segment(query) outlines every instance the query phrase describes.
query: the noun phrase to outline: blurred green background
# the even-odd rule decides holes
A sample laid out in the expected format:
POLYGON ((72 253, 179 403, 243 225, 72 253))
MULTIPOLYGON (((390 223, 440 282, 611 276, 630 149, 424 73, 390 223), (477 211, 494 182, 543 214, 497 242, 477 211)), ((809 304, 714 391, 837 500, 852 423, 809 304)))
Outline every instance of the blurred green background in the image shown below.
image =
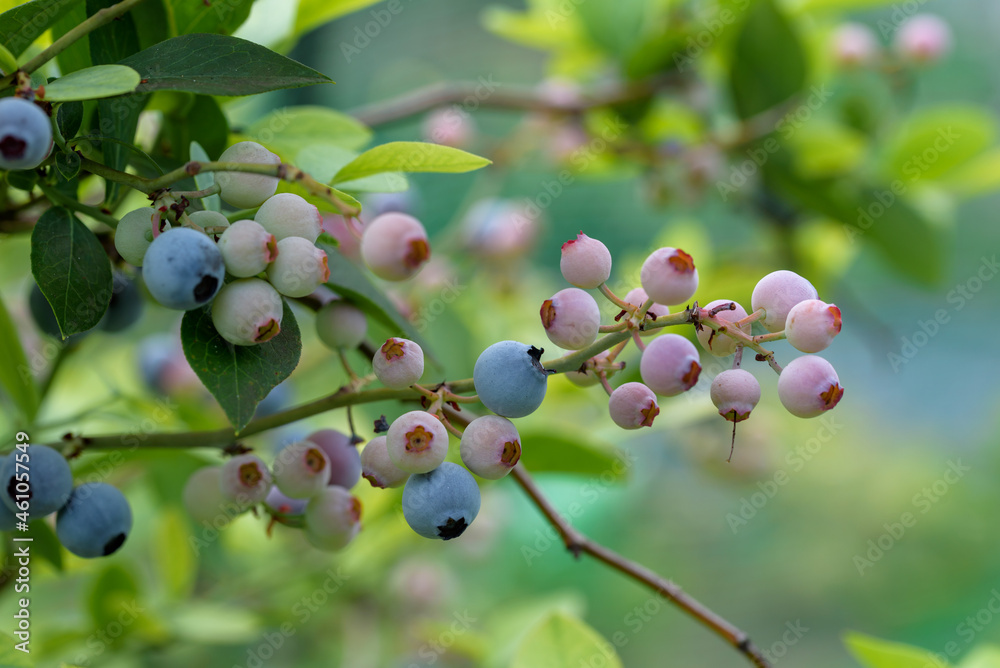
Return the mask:
MULTIPOLYGON (((441 362, 434 379, 469 377, 477 352, 498 339, 544 342, 537 305, 564 286, 558 270, 560 244, 580 230, 605 242, 616 260, 611 285, 621 294, 637 284, 637 267, 654 247, 673 244, 694 255, 701 277, 697 299, 733 298, 747 305, 755 281, 775 268, 801 272, 844 312, 844 332, 823 355, 835 365, 847 393, 830 417, 800 421, 781 409, 770 369, 754 368, 764 387, 762 403, 738 430, 733 464, 725 464, 731 431, 707 400, 709 379, 729 363, 705 356, 703 380, 690 394, 665 401, 654 429, 624 433, 605 418, 606 395, 554 377, 542 410, 520 422, 528 468, 559 468, 544 450, 549 440, 569 440, 554 456, 579 457, 577 474, 539 473, 538 481, 560 509, 583 508, 573 523, 587 534, 673 580, 748 633, 778 664, 831 668, 857 665, 842 644, 849 629, 962 656, 978 643, 1000 642, 1000 624, 980 612, 1000 599, 1000 542, 991 535, 995 521, 1000 359, 989 337, 1000 329, 1000 282, 992 281, 1000 238, 995 212, 1000 200, 987 186, 968 199, 945 177, 909 192, 911 202, 942 232, 937 279, 916 282, 863 235, 853 240, 843 223, 809 210, 789 217, 752 183, 724 203, 715 184, 747 157, 740 146, 714 168, 701 191, 687 181, 684 161, 651 165, 603 153, 545 208, 537 237, 523 256, 491 264, 461 246, 461 220, 470 205, 486 196, 537 199, 563 167, 543 149, 556 130, 544 125, 504 164, 468 175, 413 175, 414 209, 448 262, 399 293, 415 312, 446 304, 424 332, 441 362), (626 476, 614 476, 615 449, 625 454, 626 476), (916 519, 901 535, 894 526, 906 512, 916 519), (959 465, 969 468, 952 484, 943 476, 959 465), (929 334, 940 310, 948 320, 929 334), (434 276, 452 276, 453 291, 434 276)), ((104 475, 128 494, 137 522, 125 550, 92 563, 61 553, 62 573, 42 558, 33 561, 32 608, 38 665, 99 666, 506 666, 526 629, 552 609, 572 611, 617 645, 624 666, 743 666, 747 661, 668 604, 591 559, 574 560, 548 532, 548 526, 510 480, 485 485, 481 516, 459 542, 425 542, 405 528, 397 493, 357 487, 365 507, 364 532, 344 553, 331 555, 310 549, 295 532, 245 516, 216 536, 188 520, 179 502, 184 480, 196 467, 219 459, 213 452, 127 452, 84 456, 75 466, 78 479, 104 475)), ((514 44, 483 26, 503 24, 493 2, 400 1, 401 10, 356 54, 349 48, 386 2, 349 14, 306 34, 289 55, 331 76, 337 84, 232 101, 225 108, 236 131, 280 104, 319 104, 350 111, 436 82, 489 80, 510 87, 534 86, 554 73, 579 80, 585 89, 615 80, 615 68, 598 60, 514 44)), ((925 2, 920 9, 941 15, 953 29, 953 49, 940 62, 899 75, 836 71, 827 52, 831 29, 848 18, 874 27, 907 5, 862 2, 784 2, 811 55, 812 79, 846 95, 885 100, 884 122, 845 171, 871 173, 908 119, 929 109, 974 108, 994 118, 1000 94, 996 37, 1000 6, 989 0, 925 2)), ((121 338, 95 333, 65 360, 34 439, 50 440, 67 431, 142 433, 223 426, 225 419, 210 397, 192 391, 164 402, 145 390, 137 370, 137 344, 145 335, 177 328, 175 314, 150 307, 138 329, 121 338)), ((50 350, 24 317, 30 274, 25 236, 0 237, 0 284, 7 307, 24 318, 23 341, 44 358, 50 350)), ((345 380, 336 359, 319 345, 303 311, 304 357, 289 383, 290 404, 328 394, 345 380)), ((725 89, 727 63, 714 44, 700 66, 705 126, 724 135, 736 123, 725 89)), ((478 131, 467 149, 494 159, 530 121, 524 112, 486 108, 470 113, 478 131)), ((259 2, 240 35, 278 45, 288 2, 259 2)), ((341 411, 246 441, 266 453, 283 439, 321 427, 347 428, 341 411)), ((376 142, 421 139, 423 114, 377 129, 376 142)), ((719 10, 711 3, 649 2, 650 12, 689 8, 696 24, 719 10)), ((396 415, 406 408, 388 403, 355 409, 357 425, 396 415)), ((700 143, 670 132, 646 136, 654 152, 700 143)), ((0 619, 9 619, 18 604, 9 580, 0 595, 0 619)), ((625 12, 637 4, 582 0, 596 11, 625 12)), ((638 357, 631 348, 624 379, 637 377, 638 357)), ((784 363, 797 354, 782 341, 774 346, 784 363)), ((684 126, 683 115, 666 111, 664 125, 684 126)), ((549 36, 557 43, 564 24, 556 19, 549 36)), ((802 156, 825 150, 805 141, 802 156)), ((590 114, 584 124, 600 129, 602 119, 590 114)))

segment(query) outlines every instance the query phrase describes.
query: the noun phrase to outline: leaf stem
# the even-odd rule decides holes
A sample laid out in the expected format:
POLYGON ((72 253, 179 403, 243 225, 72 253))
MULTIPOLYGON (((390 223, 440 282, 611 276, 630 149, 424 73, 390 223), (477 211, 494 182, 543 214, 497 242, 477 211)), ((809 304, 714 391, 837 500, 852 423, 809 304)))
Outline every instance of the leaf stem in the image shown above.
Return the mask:
POLYGON ((44 184, 39 180, 37 186, 50 201, 58 205, 78 212, 95 219, 107 225, 113 229, 117 227, 118 219, 94 207, 89 206, 82 203, 73 198, 66 196, 57 189, 44 184))

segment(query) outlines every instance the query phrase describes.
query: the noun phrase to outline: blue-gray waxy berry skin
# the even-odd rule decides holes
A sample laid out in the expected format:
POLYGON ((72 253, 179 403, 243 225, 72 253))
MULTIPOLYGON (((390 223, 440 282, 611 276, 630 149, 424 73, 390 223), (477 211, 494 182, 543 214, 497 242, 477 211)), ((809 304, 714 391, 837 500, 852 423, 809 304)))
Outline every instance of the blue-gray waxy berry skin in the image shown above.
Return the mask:
POLYGON ((63 546, 72 553, 82 558, 92 558, 109 555, 118 550, 125 541, 132 527, 132 513, 125 496, 116 488, 106 483, 97 482, 80 485, 74 489, 70 499, 57 515, 56 534, 63 546))
POLYGON ((31 520, 43 517, 57 510, 65 504, 73 488, 72 472, 66 460, 58 451, 43 445, 28 445, 26 462, 23 453, 14 451, 1 461, 0 469, 0 497, 9 510, 20 512, 16 504, 18 475, 23 476, 26 470, 30 488, 29 511, 31 520), (16 457, 20 457, 21 468, 17 467, 16 457))
POLYGON ((532 413, 540 406, 545 396, 548 374, 542 367, 539 360, 542 351, 529 345, 514 341, 502 341, 489 346, 479 357, 475 365, 473 378, 476 391, 483 404, 496 414, 509 418, 523 417, 532 413))
POLYGON ((225 273, 223 258, 215 243, 206 235, 189 228, 174 228, 160 234, 151 244, 145 255, 142 269, 143 277, 152 296, 165 307, 178 310, 192 310, 210 302, 222 286, 225 273))
POLYGON ((20 98, 8 97, 0 100, 0 170, 22 170, 33 169, 47 158, 52 143, 52 132, 49 117, 36 104, 20 98))
POLYGON ((481 499, 479 488, 472 474, 457 464, 446 462, 428 473, 411 475, 405 485, 402 498, 403 514, 410 527, 418 534, 427 538, 447 540, 459 537, 476 517, 480 508, 481 499))

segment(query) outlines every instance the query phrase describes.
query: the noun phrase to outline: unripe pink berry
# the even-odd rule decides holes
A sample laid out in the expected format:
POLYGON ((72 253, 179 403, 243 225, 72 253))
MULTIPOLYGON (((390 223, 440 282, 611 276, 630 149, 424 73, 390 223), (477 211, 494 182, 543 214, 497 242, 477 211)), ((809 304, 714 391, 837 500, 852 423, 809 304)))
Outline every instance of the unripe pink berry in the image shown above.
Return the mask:
POLYGON ((647 346, 640 359, 640 372, 643 382, 658 395, 665 396, 674 396, 690 389, 697 383, 701 371, 700 358, 697 350, 693 344, 682 336, 675 334, 664 334, 652 340, 647 346))
POLYGON ((523 255, 530 249, 538 234, 540 225, 538 215, 531 215, 524 202, 505 199, 488 198, 477 201, 469 210, 462 223, 462 235, 464 247, 473 254, 493 262, 506 262, 523 255))
POLYGON ((383 435, 374 438, 366 444, 361 453, 361 460, 363 476, 374 488, 391 488, 403 486, 410 474, 397 467, 390 459, 387 450, 387 437, 383 435))
MULTIPOLYGON (((640 286, 629 291, 624 298, 624 301, 637 307, 641 307, 649 298, 645 290, 640 286)), ((656 318, 669 315, 670 311, 668 306, 654 302, 651 307, 647 310, 646 315, 645 324, 648 325, 654 322, 656 318)), ((645 329, 640 331, 640 336, 652 336, 660 332, 655 329, 645 329)))
POLYGON ((430 256, 430 248, 426 231, 418 220, 406 214, 395 212, 381 214, 364 228, 361 244, 361 255, 369 269, 376 275, 386 280, 397 281, 408 279, 417 273, 430 256))
POLYGON ((558 292, 550 299, 544 301, 540 310, 540 317, 549 339, 556 345, 569 350, 578 350, 586 347, 596 340, 600 325, 600 310, 598 304, 590 294, 579 288, 568 288, 558 292))
POLYGON ((848 22, 838 27, 833 37, 833 46, 835 61, 844 66, 851 67, 866 64, 874 61, 878 54, 879 44, 874 32, 867 25, 848 22))
POLYGON ((682 250, 670 247, 656 249, 644 262, 640 274, 641 283, 647 294, 659 303, 670 305, 684 303, 694 295, 698 285, 698 275, 693 258, 682 250))
POLYGON ((227 272, 233 276, 243 278, 254 276, 265 270, 269 264, 275 260, 278 254, 277 240, 259 224, 250 220, 241 220, 235 222, 222 233, 217 242, 218 247, 223 257, 227 272))
MULTIPOLYGON (((723 333, 718 333, 705 324, 697 334, 697 338, 704 349, 714 355, 720 357, 724 357, 734 353, 737 346, 737 341, 723 333)), ((741 305, 732 300, 715 300, 707 304, 704 308, 710 311, 716 307, 732 303, 736 309, 719 311, 715 316, 716 320, 726 323, 730 323, 747 317, 747 312, 741 305)), ((748 323, 739 328, 744 333, 750 336, 752 325, 748 323)))
POLYGON ((841 330, 842 321, 840 309, 835 305, 826 303, 819 299, 803 300, 790 310, 787 317, 785 327, 785 335, 791 345, 802 352, 815 353, 823 350, 828 347, 834 338, 841 330))
POLYGON ((765 276, 756 284, 751 297, 752 310, 765 309, 765 317, 760 322, 770 332, 783 331, 789 311, 801 301, 818 298, 818 294, 814 286, 802 276, 787 270, 778 270, 765 276))
POLYGON ((190 515, 198 522, 207 522, 214 525, 220 518, 227 521, 242 512, 245 508, 229 503, 222 493, 220 482, 222 471, 222 466, 208 466, 199 469, 190 475, 185 485, 182 496, 183 504, 190 515))
POLYGON ((328 486, 310 500, 305 511, 305 532, 308 540, 317 549, 335 551, 343 548, 355 537, 360 529, 360 523, 362 508, 360 501, 345 489, 337 486, 328 486))
MULTIPOLYGON (((238 209, 253 208, 259 206, 276 192, 279 180, 277 177, 241 172, 216 172, 216 183, 221 187, 220 196, 225 202, 238 209)), ((258 143, 250 141, 243 141, 227 148, 219 158, 220 162, 246 163, 277 166, 281 162, 279 157, 258 143)))
POLYGON ((445 459, 448 449, 448 432, 439 418, 424 411, 410 411, 397 418, 390 426, 386 435, 389 458, 397 467, 409 473, 426 473, 438 467, 445 459))
POLYGON ((710 396, 713 403, 719 410, 719 414, 727 420, 735 423, 747 419, 761 398, 761 391, 759 383, 753 374, 743 369, 729 369, 718 374, 713 381, 710 390, 710 396))
POLYGON ((458 106, 452 106, 433 110, 425 119, 423 125, 423 134, 426 141, 457 148, 462 148, 469 144, 475 132, 475 125, 470 115, 458 106))
POLYGON ((322 218, 317 207, 295 193, 280 193, 269 198, 260 207, 253 219, 261 225, 279 241, 291 237, 301 237, 315 244, 322 229, 322 218))
POLYGON ((373 357, 373 367, 375 375, 385 386, 394 389, 404 389, 419 381, 424 369, 424 355, 419 345, 407 339, 393 337, 388 339, 375 353, 373 357))
MULTIPOLYGON (((588 387, 593 386, 599 383, 599 378, 596 372, 592 368, 588 360, 587 372, 573 371, 562 374, 571 382, 580 387, 588 387)), ((610 351, 606 350, 590 359, 598 364, 606 363, 606 361, 610 355, 610 351)), ((605 371, 607 378, 611 378, 615 374, 617 370, 612 368, 605 371)))
POLYGON ((895 48, 904 58, 919 63, 926 63, 934 61, 941 57, 950 49, 952 38, 951 29, 945 21, 936 15, 928 14, 917 14, 906 21, 900 26, 895 39, 895 48))
POLYGON ((311 434, 306 438, 306 442, 313 444, 323 451, 330 463, 329 474, 325 484, 340 486, 346 489, 351 489, 359 482, 361 475, 361 459, 357 448, 351 437, 339 431, 332 429, 321 429, 311 434))
POLYGON ((231 458, 223 466, 219 479, 220 491, 226 500, 234 502, 242 507, 248 507, 265 500, 271 485, 271 475, 263 461, 254 454, 243 454, 231 458))
POLYGON ((619 427, 630 430, 642 427, 651 427, 654 419, 660 411, 654 392, 644 384, 636 382, 629 382, 615 389, 609 397, 609 412, 612 419, 619 427))
POLYGON ((495 480, 506 476, 519 460, 521 455, 520 436, 514 424, 508 419, 498 416, 483 416, 472 421, 466 428, 461 439, 460 450, 462 461, 469 470, 482 478, 495 480))
POLYGON ((795 359, 784 368, 779 376, 777 387, 781 403, 793 415, 804 418, 815 417, 835 407, 844 394, 844 390, 840 385, 838 376, 832 365, 824 358, 814 355, 807 355, 795 359))
POLYGON ((337 251, 344 257, 356 262, 360 261, 360 229, 353 220, 349 220, 337 214, 322 214, 322 231, 327 233, 337 241, 337 251))
POLYGON ((612 257, 606 246, 598 240, 587 236, 581 231, 575 239, 571 239, 563 244, 560 262, 560 269, 564 278, 575 287, 589 289, 596 288, 609 279, 612 265, 612 257))
POLYGON ((290 297, 304 297, 310 294, 330 278, 327 253, 308 240, 301 237, 288 237, 277 242, 277 257, 267 268, 268 280, 278 292, 290 297))
POLYGON ((238 279, 223 286, 212 303, 212 320, 217 331, 224 339, 236 345, 250 346, 268 341, 279 333, 283 312, 283 303, 281 297, 268 282, 255 278, 238 279))
POLYGON ((232 225, 226 216, 217 211, 207 210, 189 212, 187 215, 192 222, 205 230, 208 235, 218 242, 223 232, 232 225), (213 231, 209 231, 211 227, 216 229, 213 231))
POLYGON ((324 305, 316 314, 316 324, 318 336, 323 343, 334 350, 355 348, 363 341, 367 332, 367 319, 363 311, 352 304, 341 300, 334 300, 324 305))
POLYGON ((276 456, 272 471, 275 484, 282 493, 291 498, 312 498, 326 487, 330 473, 330 463, 325 453, 316 445, 308 441, 302 441, 288 444, 276 456))

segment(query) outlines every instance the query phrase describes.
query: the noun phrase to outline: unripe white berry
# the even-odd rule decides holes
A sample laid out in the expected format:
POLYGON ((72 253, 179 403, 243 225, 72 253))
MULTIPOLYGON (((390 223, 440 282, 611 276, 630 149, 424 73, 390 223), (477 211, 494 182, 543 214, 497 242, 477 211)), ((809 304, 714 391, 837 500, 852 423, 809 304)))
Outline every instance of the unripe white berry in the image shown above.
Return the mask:
POLYGON ((568 282, 577 287, 589 289, 596 288, 609 279, 612 265, 612 257, 606 246, 601 242, 585 235, 581 230, 577 237, 564 243, 561 249, 560 269, 563 276, 568 282))
POLYGON ((789 310, 801 301, 818 298, 818 294, 814 286, 802 276, 787 270, 778 270, 763 277, 755 286, 751 299, 752 310, 765 309, 765 316, 760 322, 769 332, 779 332, 784 328, 789 310))
MULTIPOLYGON (((220 196, 226 203, 239 209, 253 208, 259 206, 276 192, 279 180, 277 177, 243 172, 216 172, 216 183, 221 187, 220 196)), ((219 162, 245 163, 276 166, 280 164, 280 158, 258 143, 250 141, 243 141, 227 148, 219 158, 219 162)))
POLYGON ((223 232, 230 227, 230 221, 221 213, 217 211, 207 210, 188 212, 187 215, 192 222, 203 229, 217 242, 218 242, 223 232), (224 228, 220 231, 208 232, 208 228, 224 228))
POLYGON ((360 501, 345 489, 337 486, 328 486, 310 500, 305 510, 305 532, 310 544, 320 550, 334 551, 342 549, 355 537, 360 529, 360 522, 362 510, 360 501))
POLYGON ((254 220, 261 225, 279 241, 291 237, 301 237, 314 244, 322 230, 322 217, 317 207, 298 195, 291 193, 281 193, 272 196, 265 201, 255 215, 254 220))
POLYGON ((807 355, 792 360, 780 373, 777 387, 780 401, 789 412, 799 417, 808 418, 817 416, 835 407, 842 398, 845 389, 840 385, 838 376, 832 365, 824 358, 814 355, 807 355))
POLYGON ((609 413, 615 424, 624 429, 632 430, 642 427, 651 427, 654 419, 660 411, 654 392, 644 384, 636 382, 629 382, 615 389, 609 397, 609 413))
POLYGON ((182 494, 182 498, 185 508, 195 521, 208 523, 214 525, 221 519, 226 522, 246 509, 228 502, 222 492, 220 483, 223 466, 208 466, 199 469, 190 475, 186 483, 182 494))
POLYGON ((859 66, 874 61, 879 51, 879 43, 872 29, 864 24, 849 22, 838 27, 833 37, 833 45, 834 57, 839 64, 849 67, 859 66))
POLYGON ((397 418, 390 426, 387 435, 387 450, 391 461, 399 468, 410 473, 426 473, 438 467, 445 459, 448 449, 448 432, 439 418, 424 411, 410 411, 397 418))
POLYGON ((815 299, 801 301, 789 311, 785 326, 785 335, 791 345, 802 352, 811 353, 819 352, 828 347, 834 338, 841 330, 842 322, 840 309, 835 305, 826 303, 821 300, 815 299))
POLYGON ((234 223, 220 235, 217 244, 225 263, 227 272, 233 276, 243 278, 254 276, 265 270, 269 264, 277 258, 278 253, 277 240, 259 224, 250 220, 241 220, 234 223))
POLYGON ((248 278, 234 281, 224 286, 219 292, 212 305, 212 320, 217 331, 224 339, 236 345, 250 346, 268 341, 279 333, 283 312, 282 298, 268 282, 255 278, 248 278))
POLYGON ((260 458, 252 454, 243 454, 231 458, 223 465, 219 480, 221 493, 226 500, 234 502, 242 507, 248 507, 263 501, 266 497, 271 486, 271 475, 266 466, 260 458))
POLYGON ((322 342, 333 350, 355 348, 363 341, 367 332, 367 319, 363 311, 352 304, 341 300, 334 300, 324 305, 316 314, 316 324, 318 336, 322 342))
POLYGON ((373 357, 373 370, 378 379, 387 387, 394 389, 404 389, 418 382, 424 371, 424 355, 419 345, 407 339, 393 337, 388 339, 376 351, 373 357))
POLYGON ((759 383, 753 374, 743 369, 729 369, 718 374, 713 381, 710 390, 710 396, 720 415, 730 422, 737 422, 747 419, 761 398, 761 391, 759 383))
POLYGON ((402 486, 410 474, 397 467, 389 457, 386 442, 386 435, 381 435, 374 438, 365 445, 361 452, 361 460, 363 476, 374 488, 392 488, 402 486))
POLYGON ((483 478, 496 480, 506 476, 519 460, 521 455, 520 437, 516 428, 510 420, 499 416, 482 416, 469 423, 462 436, 460 446, 460 454, 463 462, 470 471, 483 478))
POLYGON ((287 237, 277 242, 277 257, 267 266, 267 278, 277 291, 284 295, 297 298, 309 295, 329 279, 330 273, 326 252, 315 246, 313 242, 301 237, 287 237))
MULTIPOLYGON (((734 353, 737 346, 737 341, 723 333, 717 332, 708 326, 703 325, 701 330, 696 332, 699 342, 705 350, 718 357, 724 357, 734 353)), ((707 304, 704 308, 710 311, 716 307, 731 304, 736 307, 731 310, 721 310, 715 316, 716 320, 725 323, 731 323, 747 317, 747 312, 741 305, 732 300, 715 300, 707 304)), ((752 325, 748 323, 739 328, 744 334, 751 335, 752 325)))
POLYGON ((550 299, 544 301, 540 310, 540 317, 549 339, 556 345, 569 350, 578 350, 586 347, 596 340, 600 325, 600 309, 594 298, 584 290, 577 288, 568 288, 558 292, 550 299))
POLYGON ((698 274, 692 257, 679 248, 664 247, 654 251, 645 261, 641 269, 640 276, 642 286, 650 297, 656 302, 668 305, 684 303, 694 295, 698 285, 698 274))
POLYGON ((308 440, 289 444, 280 451, 276 457, 272 470, 274 482, 281 492, 292 498, 312 498, 326 487, 330 476, 330 462, 322 449, 308 440))

